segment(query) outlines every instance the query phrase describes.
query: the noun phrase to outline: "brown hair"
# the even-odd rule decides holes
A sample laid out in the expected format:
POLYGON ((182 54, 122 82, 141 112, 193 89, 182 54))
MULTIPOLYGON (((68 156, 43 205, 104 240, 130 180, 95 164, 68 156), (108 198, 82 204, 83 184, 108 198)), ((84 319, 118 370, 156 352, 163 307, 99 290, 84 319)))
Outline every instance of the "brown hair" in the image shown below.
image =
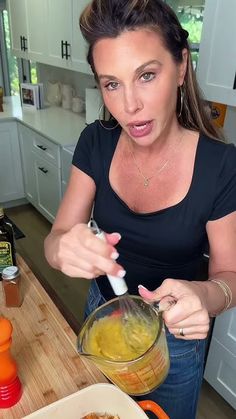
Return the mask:
POLYGON ((165 46, 172 56, 173 60, 177 63, 182 63, 182 52, 185 47, 188 51, 188 60, 186 73, 184 83, 182 87, 183 103, 181 107, 181 92, 178 88, 177 110, 176 111, 179 122, 183 127, 193 130, 199 131, 208 136, 219 139, 224 139, 222 132, 215 127, 210 118, 200 94, 192 64, 190 51, 187 39, 188 37, 188 32, 182 28, 173 10, 162 0, 93 0, 85 9, 80 18, 80 28, 83 35, 89 46, 87 58, 97 81, 97 76, 93 58, 93 47, 98 40, 105 38, 115 38, 120 35, 123 31, 132 30, 136 30, 140 28, 148 28, 159 33, 165 46))

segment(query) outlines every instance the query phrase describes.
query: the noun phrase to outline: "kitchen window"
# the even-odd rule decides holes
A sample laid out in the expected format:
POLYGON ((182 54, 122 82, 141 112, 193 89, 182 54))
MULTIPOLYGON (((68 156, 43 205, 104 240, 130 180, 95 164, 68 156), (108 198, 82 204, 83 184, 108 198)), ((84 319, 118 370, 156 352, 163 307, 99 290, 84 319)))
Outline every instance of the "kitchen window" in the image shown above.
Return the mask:
POLYGON ((12 55, 11 50, 11 45, 9 25, 8 13, 5 6, 0 7, 0 71, 2 79, 0 75, 0 85, 3 85, 5 95, 19 95, 19 83, 24 82, 37 83, 37 74, 36 63, 29 60, 21 59, 16 57, 12 55))
POLYGON ((188 39, 190 47, 192 58, 194 68, 196 69, 199 53, 199 48, 200 44, 203 21, 205 2, 205 0, 167 0, 166 2, 172 7, 176 14, 183 28, 189 32, 189 37, 188 39))

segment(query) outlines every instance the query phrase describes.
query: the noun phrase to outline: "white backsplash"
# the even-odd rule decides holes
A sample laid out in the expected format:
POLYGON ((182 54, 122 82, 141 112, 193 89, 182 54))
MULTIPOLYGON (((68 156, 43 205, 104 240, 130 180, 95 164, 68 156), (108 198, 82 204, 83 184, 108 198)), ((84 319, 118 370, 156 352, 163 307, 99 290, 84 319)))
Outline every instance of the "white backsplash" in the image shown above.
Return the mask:
POLYGON ((70 84, 74 89, 76 95, 84 99, 85 99, 85 89, 88 87, 95 87, 96 83, 93 76, 65 69, 44 64, 40 63, 37 63, 37 69, 38 81, 44 83, 45 89, 45 98, 47 94, 47 81, 58 81, 65 84, 70 84))

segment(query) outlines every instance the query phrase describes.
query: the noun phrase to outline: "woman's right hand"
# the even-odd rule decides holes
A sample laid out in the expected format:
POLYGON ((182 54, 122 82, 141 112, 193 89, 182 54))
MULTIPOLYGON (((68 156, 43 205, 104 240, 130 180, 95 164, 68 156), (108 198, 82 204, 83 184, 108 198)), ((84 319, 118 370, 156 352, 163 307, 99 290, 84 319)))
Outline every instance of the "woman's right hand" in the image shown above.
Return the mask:
POLYGON ((60 270, 65 274, 71 277, 80 277, 88 279, 92 279, 105 274, 109 274, 115 276, 123 277, 125 274, 123 267, 116 263, 116 260, 119 256, 114 246, 118 243, 121 237, 119 233, 106 234, 106 242, 97 237, 86 224, 77 224, 68 231, 64 232, 53 229, 45 241, 45 251, 49 263, 56 268, 60 270))

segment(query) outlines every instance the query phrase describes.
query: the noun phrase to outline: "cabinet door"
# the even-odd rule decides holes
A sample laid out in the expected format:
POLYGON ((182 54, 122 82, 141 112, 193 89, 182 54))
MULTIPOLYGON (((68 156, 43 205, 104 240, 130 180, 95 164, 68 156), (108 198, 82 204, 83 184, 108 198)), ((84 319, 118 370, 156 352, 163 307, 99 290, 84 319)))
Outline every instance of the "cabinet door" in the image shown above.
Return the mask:
POLYGON ((199 59, 197 67, 197 75, 198 81, 206 99, 234 106, 236 105, 236 44, 235 40, 236 36, 236 27, 235 23, 236 13, 236 0, 206 0, 204 15, 203 27, 199 55, 199 59))
POLYGON ((28 46, 28 39, 27 30, 26 15, 25 0, 8 0, 7 5, 9 15, 10 29, 11 42, 12 52, 15 56, 22 58, 27 58, 28 54, 27 53, 27 48, 24 52, 24 45, 26 49, 28 46))
POLYGON ((66 54, 66 48, 65 43, 66 41, 69 45, 67 49, 69 55, 71 55, 72 28, 72 5, 71 0, 48 0, 48 18, 47 22, 48 30, 48 56, 49 62, 53 65, 57 65, 61 67, 66 67, 70 68, 71 64, 71 56, 66 59, 65 55, 63 58, 63 53, 66 54), (63 41, 64 45, 61 45, 63 41))
POLYGON ((90 67, 87 62, 87 52, 88 48, 86 42, 83 37, 80 30, 79 23, 79 18, 81 14, 84 9, 90 2, 90 0, 72 0, 72 12, 73 10, 72 17, 73 21, 72 22, 72 43, 71 54, 72 66, 73 70, 76 70, 88 74, 92 74, 90 67))
POLYGON ((13 200, 20 199, 24 197, 24 192, 22 171, 21 162, 20 150, 18 137, 17 126, 15 122, 1 122, 0 125, 0 204, 5 203, 13 200))
POLYGON ((29 58, 35 61, 42 62, 47 59, 48 49, 47 37, 48 37, 47 15, 47 0, 25 0, 26 16, 27 22, 28 36, 28 50, 29 58))
POLYGON ((37 205, 37 200, 36 179, 34 169, 32 154, 33 146, 33 131, 19 123, 18 128, 21 151, 23 166, 24 184, 26 197, 33 205, 37 205))
POLYGON ((38 208, 43 215, 50 221, 52 222, 55 218, 61 199, 61 181, 60 170, 43 159, 39 158, 35 153, 31 153, 33 154, 35 175, 36 175, 37 188, 38 202, 38 208))
POLYGON ((226 401, 232 405, 236 410, 236 334, 236 307, 220 315, 215 321, 212 337, 205 370, 204 377, 226 401))

